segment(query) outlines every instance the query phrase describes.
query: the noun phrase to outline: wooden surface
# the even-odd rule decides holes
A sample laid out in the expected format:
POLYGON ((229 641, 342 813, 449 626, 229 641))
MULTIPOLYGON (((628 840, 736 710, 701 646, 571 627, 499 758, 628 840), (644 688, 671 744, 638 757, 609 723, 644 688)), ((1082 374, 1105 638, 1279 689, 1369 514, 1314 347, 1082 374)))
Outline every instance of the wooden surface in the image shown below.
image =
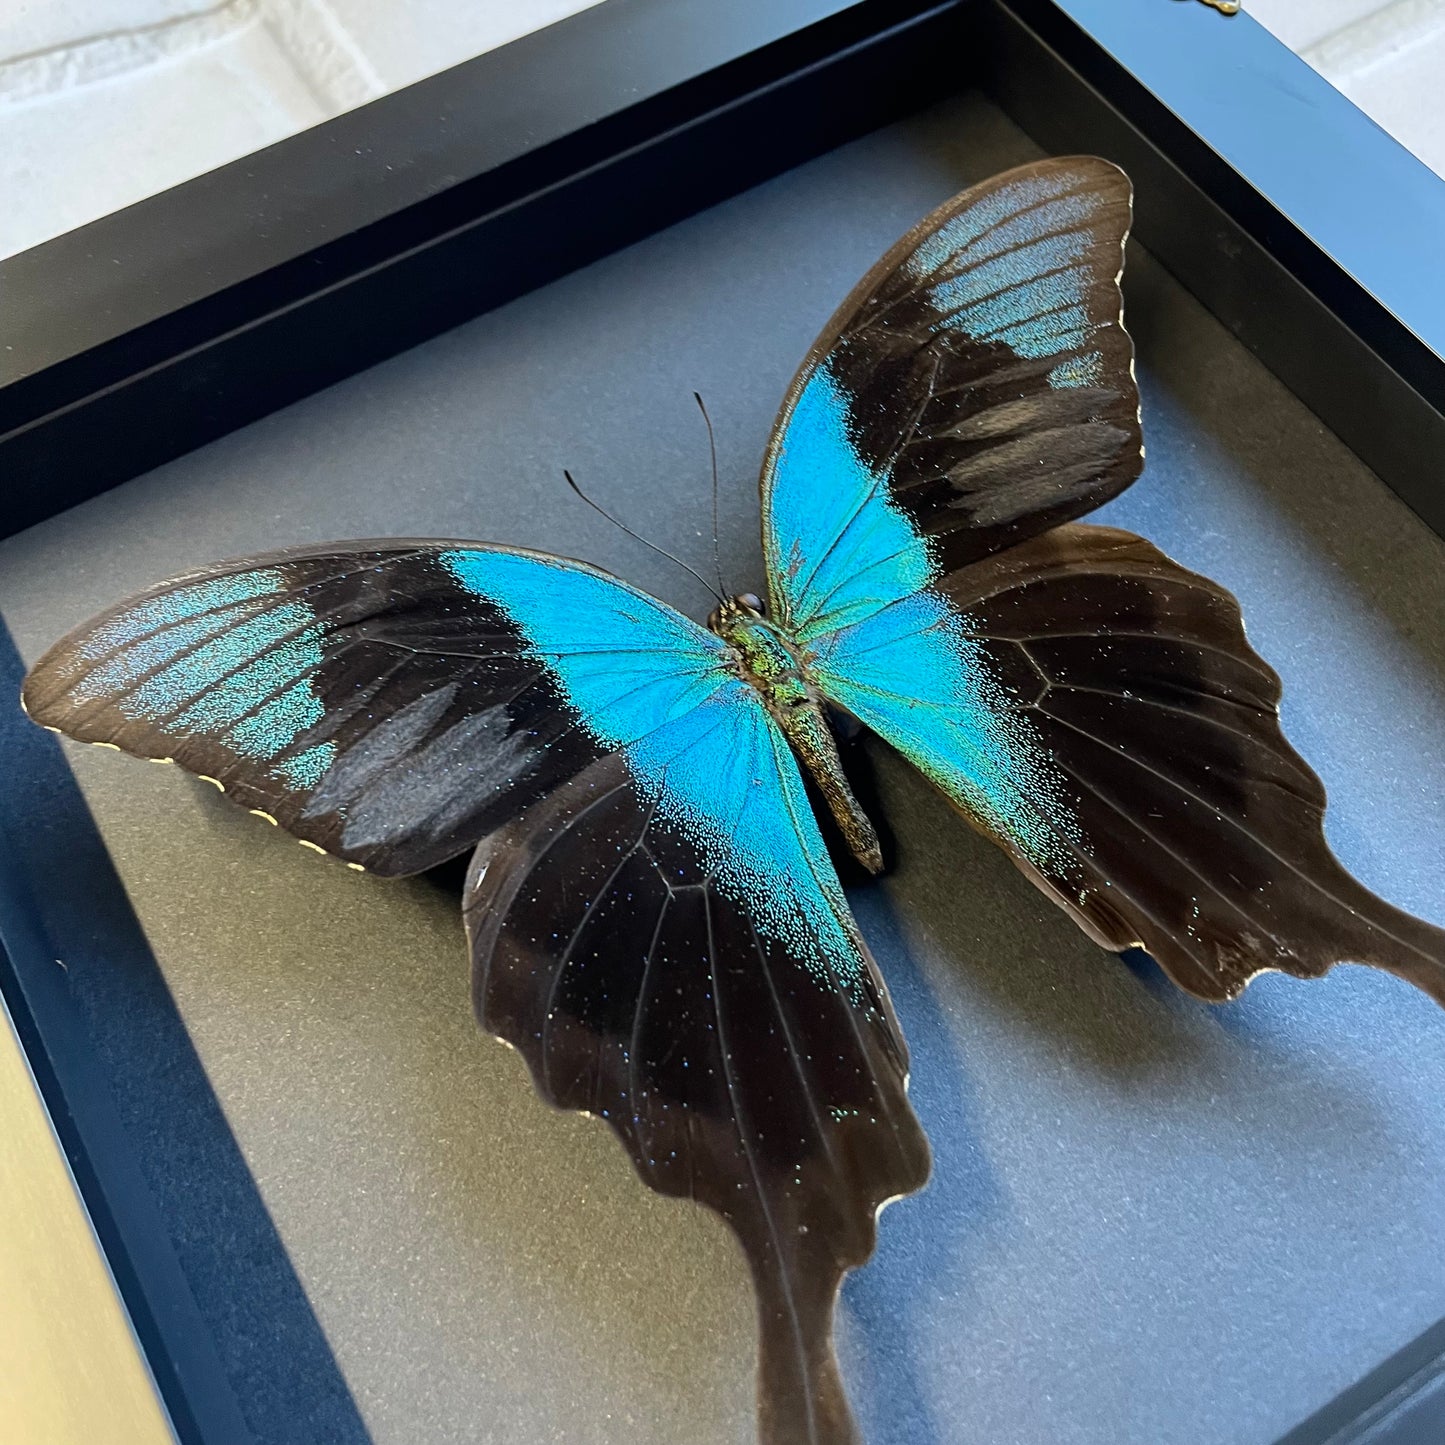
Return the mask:
POLYGON ((174 1438, 14 1031, 8 1013, 0 1003, 0 1264, 0 1440, 9 1445, 170 1445, 174 1438))

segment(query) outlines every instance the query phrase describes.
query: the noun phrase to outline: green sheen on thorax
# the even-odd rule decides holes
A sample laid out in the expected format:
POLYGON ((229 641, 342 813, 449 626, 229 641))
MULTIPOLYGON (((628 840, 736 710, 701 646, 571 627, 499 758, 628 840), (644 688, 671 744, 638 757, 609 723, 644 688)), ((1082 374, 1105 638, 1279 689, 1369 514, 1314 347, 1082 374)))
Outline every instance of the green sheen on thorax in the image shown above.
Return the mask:
POLYGON ((761 601, 749 593, 725 601, 709 618, 708 627, 728 644, 739 676, 757 690, 764 704, 817 784, 855 857, 872 872, 881 871, 882 859, 876 832, 851 790, 843 771, 835 739, 823 711, 821 695, 810 678, 803 652, 783 631, 764 616, 761 601))

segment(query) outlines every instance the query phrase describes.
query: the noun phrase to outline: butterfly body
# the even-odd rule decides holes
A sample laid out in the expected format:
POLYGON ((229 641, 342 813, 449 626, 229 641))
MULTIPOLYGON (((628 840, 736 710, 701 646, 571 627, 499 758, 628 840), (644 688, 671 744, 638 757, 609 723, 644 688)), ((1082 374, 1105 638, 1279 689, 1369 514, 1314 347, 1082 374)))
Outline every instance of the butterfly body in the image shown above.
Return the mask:
POLYGON ((462 905, 479 1021, 521 1053, 544 1100, 606 1120, 651 1189, 705 1203, 728 1221, 748 1257, 759 1301, 759 1431, 766 1445, 852 1445, 858 1438, 832 1348, 832 1312, 841 1278, 871 1255, 880 1208, 928 1180, 931 1150, 907 1097, 908 1055, 897 1017, 824 844, 803 777, 809 773, 856 856, 877 869, 877 835, 845 778, 828 712, 842 712, 908 759, 1094 941, 1113 951, 1142 946, 1180 987, 1210 1002, 1231 999, 1266 968, 1313 979, 1346 959, 1391 971, 1445 1004, 1445 931, 1370 894, 1332 855, 1323 836, 1324 787, 1281 732, 1279 678, 1247 643, 1237 600, 1132 534, 1076 520, 1130 486, 1143 466, 1139 406, 1119 284, 1133 204, 1128 177, 1105 160, 1040 160, 951 199, 890 248, 830 319, 789 388, 765 454, 759 490, 768 605, 748 593, 722 602, 705 627, 601 569, 542 553, 472 541, 356 541, 219 563, 119 604, 57 643, 28 675, 23 699, 34 720, 78 739, 180 764, 311 846, 387 876, 412 874, 473 849, 462 905))
POLYGON ((817 785, 855 858, 872 873, 882 870, 882 856, 876 830, 851 790, 840 758, 834 733, 825 713, 825 697, 811 676, 807 651, 765 616, 763 603, 750 593, 725 600, 709 619, 709 627, 731 648, 740 677, 756 689, 766 708, 817 785))

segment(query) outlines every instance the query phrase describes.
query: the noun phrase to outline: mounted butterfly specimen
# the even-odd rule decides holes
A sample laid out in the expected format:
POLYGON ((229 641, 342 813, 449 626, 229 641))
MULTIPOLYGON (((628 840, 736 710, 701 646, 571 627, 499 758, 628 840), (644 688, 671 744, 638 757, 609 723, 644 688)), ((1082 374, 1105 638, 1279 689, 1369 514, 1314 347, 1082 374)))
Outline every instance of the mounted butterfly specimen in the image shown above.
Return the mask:
POLYGON ((1391 970, 1445 1003, 1445 932, 1395 909, 1357 884, 1326 847, 1322 785, 1280 733, 1278 676, 1248 647, 1233 596, 1131 534, 1074 520, 1128 487, 1142 466, 1138 403, 1118 281, 1132 209, 1128 178, 1104 160, 1077 158, 1033 163, 965 192, 924 219, 867 274, 826 327, 788 390, 763 463, 760 498, 768 596, 722 599, 705 627, 584 562, 457 540, 351 542, 245 559, 175 579, 104 613, 53 647, 27 678, 23 700, 35 721, 82 740, 177 762, 318 850, 387 876, 413 874, 474 848, 463 904, 481 1023, 521 1050, 544 1099, 605 1118, 650 1188, 703 1201, 727 1219, 746 1251, 758 1294, 760 1436, 773 1445, 837 1445, 857 1438, 832 1347, 832 1314, 841 1277, 870 1256, 881 1206, 925 1184, 930 1150, 906 1097, 907 1051, 885 985, 851 916, 821 830, 833 828, 866 868, 879 868, 878 835, 845 776, 830 718, 847 713, 909 759, 1103 948, 1145 948, 1180 986, 1205 1000, 1228 1000, 1265 969, 1314 978, 1344 959, 1391 970), (805 776, 830 817, 816 819, 805 776))

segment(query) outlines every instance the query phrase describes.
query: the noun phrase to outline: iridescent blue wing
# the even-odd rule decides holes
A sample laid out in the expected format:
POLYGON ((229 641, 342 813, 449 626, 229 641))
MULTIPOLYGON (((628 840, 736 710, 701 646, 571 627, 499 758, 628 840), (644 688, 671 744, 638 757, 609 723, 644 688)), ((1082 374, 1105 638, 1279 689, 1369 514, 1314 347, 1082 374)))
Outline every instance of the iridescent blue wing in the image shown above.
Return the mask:
POLYGON ((1128 183, 1103 161, 1046 162, 1000 177, 934 213, 878 266, 827 330, 792 388, 763 472, 764 530, 773 609, 802 645, 821 690, 910 759, 1045 892, 1106 948, 1145 947, 1181 986, 1209 1000, 1233 997, 1261 969, 1314 977, 1346 958, 1393 970, 1445 1003, 1445 933, 1376 899, 1342 868, 1323 840, 1324 788, 1280 732, 1277 676, 1248 646, 1234 598, 1129 534, 1067 521, 1125 486, 1139 466, 1129 348, 1115 279, 1127 217, 1128 183))
POLYGON ((1131 341, 1123 326, 1119 277, 1133 208, 1130 182, 1118 168, 1094 157, 1042 161, 998 176, 944 204, 900 240, 867 274, 825 326, 786 394, 762 470, 763 534, 774 618, 798 627, 846 619, 851 594, 866 602, 886 585, 894 531, 927 536, 931 561, 946 571, 1082 514, 1123 490, 1140 472, 1142 453, 1131 341), (888 500, 892 531, 880 509, 863 509, 865 491, 839 481, 854 476, 888 500))
POLYGON ((883 986, 851 919, 786 742, 712 634, 625 584, 578 563, 465 543, 365 543, 261 557, 185 577, 107 612, 53 648, 28 677, 24 696, 33 718, 74 736, 181 763, 312 844, 389 874, 415 871, 481 839, 465 898, 482 1020, 526 1055, 543 1098, 605 1117, 652 1188, 695 1197, 725 1215, 744 1245, 758 1287, 761 1333, 760 1404, 766 1440, 835 1443, 855 1438, 830 1338, 833 1303, 842 1274, 870 1255, 878 1206, 923 1184, 928 1148, 906 1098, 906 1053, 883 986))
POLYGON ((34 720, 78 739, 180 764, 312 845, 385 874, 415 873, 460 853, 597 756, 598 744, 578 723, 547 656, 504 604, 468 586, 476 569, 571 580, 573 612, 559 621, 558 644, 609 681, 599 700, 635 695, 639 709, 684 708, 717 662, 717 643, 686 620, 592 569, 468 543, 389 541, 287 551, 216 566, 163 584, 100 615, 55 645, 28 674, 22 699, 34 720))

